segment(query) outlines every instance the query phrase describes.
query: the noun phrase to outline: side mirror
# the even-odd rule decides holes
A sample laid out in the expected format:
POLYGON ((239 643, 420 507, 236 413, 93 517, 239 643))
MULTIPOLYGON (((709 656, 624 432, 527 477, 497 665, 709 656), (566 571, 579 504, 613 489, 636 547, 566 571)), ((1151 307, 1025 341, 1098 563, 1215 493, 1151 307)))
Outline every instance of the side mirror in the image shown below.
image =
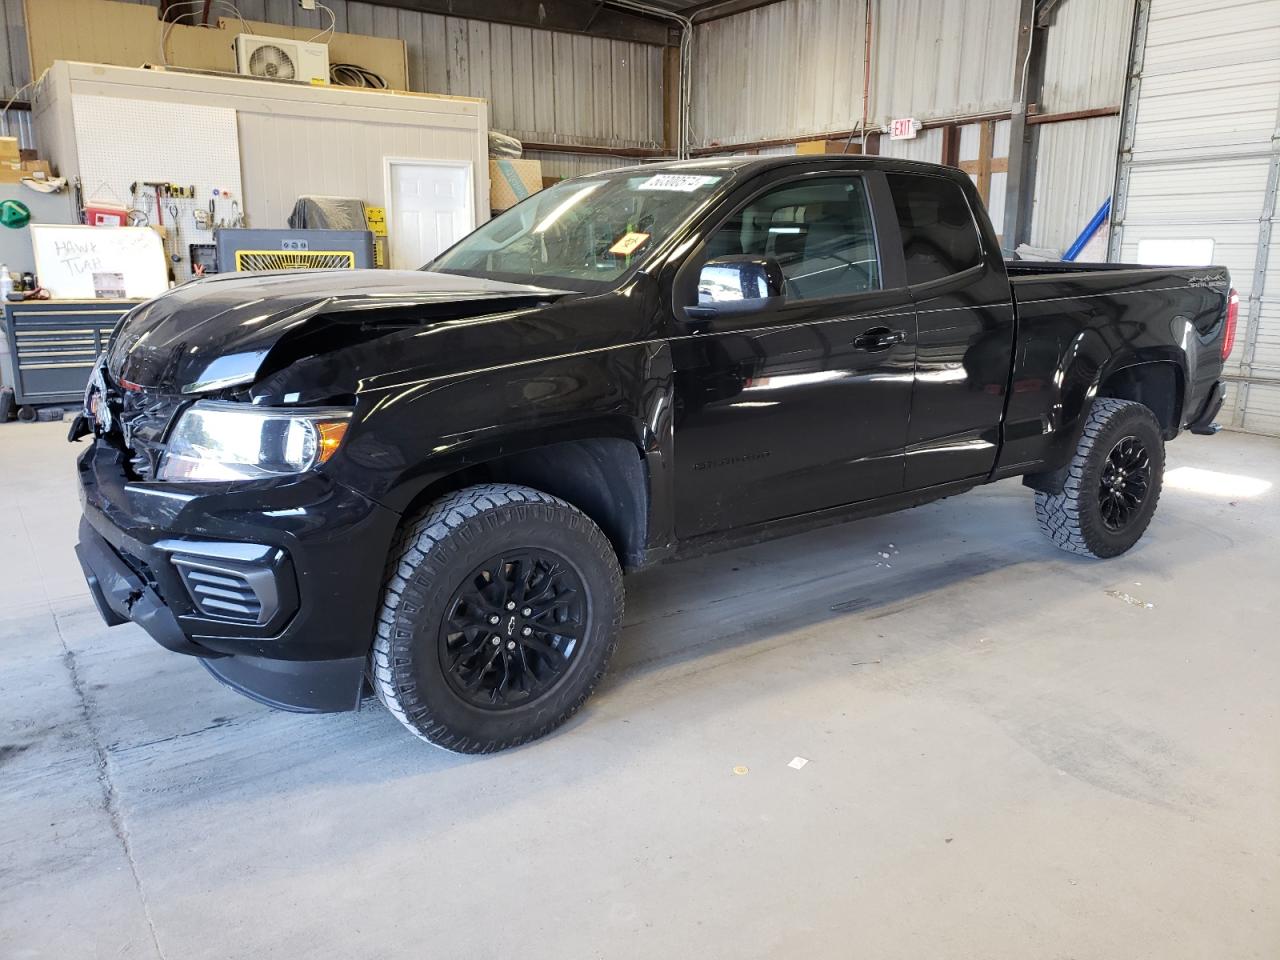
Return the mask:
POLYGON ((755 311, 774 304, 783 294, 784 277, 780 265, 773 258, 760 255, 734 255, 711 259, 702 266, 698 280, 698 305, 686 308, 686 313, 693 318, 706 318, 722 314, 755 311))

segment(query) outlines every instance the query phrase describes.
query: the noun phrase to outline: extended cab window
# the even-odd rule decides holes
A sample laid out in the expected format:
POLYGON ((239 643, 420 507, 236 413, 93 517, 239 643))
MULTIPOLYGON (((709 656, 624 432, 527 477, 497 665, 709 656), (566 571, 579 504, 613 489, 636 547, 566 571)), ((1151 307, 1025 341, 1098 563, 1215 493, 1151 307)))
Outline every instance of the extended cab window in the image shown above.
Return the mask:
POLYGON ((863 181, 858 177, 831 177, 784 185, 752 199, 709 239, 705 254, 707 259, 744 254, 768 256, 778 261, 786 280, 785 291, 788 298, 809 299, 856 294, 879 289, 881 282, 872 221, 863 181))
POLYGON ((902 236, 908 284, 917 284, 945 278, 980 264, 983 258, 977 227, 962 189, 953 181, 940 177, 889 173, 888 179, 902 236))

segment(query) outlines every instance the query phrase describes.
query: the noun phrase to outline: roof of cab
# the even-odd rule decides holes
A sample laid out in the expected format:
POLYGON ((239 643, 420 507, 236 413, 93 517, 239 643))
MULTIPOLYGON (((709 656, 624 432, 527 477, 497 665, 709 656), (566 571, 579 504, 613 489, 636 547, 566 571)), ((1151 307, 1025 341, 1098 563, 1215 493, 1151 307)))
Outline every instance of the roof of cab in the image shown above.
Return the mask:
POLYGON ((684 172, 692 173, 716 171, 753 174, 776 168, 790 166, 819 166, 826 163, 892 172, 927 174, 969 178, 957 168, 931 163, 884 156, 865 156, 858 154, 817 154, 811 155, 738 156, 714 157, 655 162, 601 171, 594 175, 609 176, 623 171, 684 172))

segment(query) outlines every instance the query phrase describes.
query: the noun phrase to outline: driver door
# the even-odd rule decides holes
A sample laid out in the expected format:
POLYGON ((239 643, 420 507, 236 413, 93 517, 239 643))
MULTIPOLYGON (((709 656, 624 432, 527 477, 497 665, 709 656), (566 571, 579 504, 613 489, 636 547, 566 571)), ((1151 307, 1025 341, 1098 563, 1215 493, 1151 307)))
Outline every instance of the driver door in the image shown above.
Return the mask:
POLYGON ((828 166, 812 175, 788 178, 757 191, 714 226, 680 269, 673 288, 678 325, 670 345, 675 366, 674 450, 677 536, 686 538, 886 496, 903 491, 906 441, 916 352, 915 316, 902 276, 897 229, 883 176, 875 173, 833 173, 828 166), (781 291, 761 299, 756 289, 736 289, 714 262, 722 258, 727 266, 751 260, 781 274, 781 291))

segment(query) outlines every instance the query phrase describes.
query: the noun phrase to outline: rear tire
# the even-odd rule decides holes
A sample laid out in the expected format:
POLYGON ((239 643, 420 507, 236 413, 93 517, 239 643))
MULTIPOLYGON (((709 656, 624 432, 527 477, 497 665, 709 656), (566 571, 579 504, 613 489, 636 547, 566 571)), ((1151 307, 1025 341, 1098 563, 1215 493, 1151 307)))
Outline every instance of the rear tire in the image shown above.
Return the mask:
POLYGON ((612 546, 596 524, 569 503, 532 488, 507 484, 486 484, 466 488, 437 501, 404 527, 392 550, 370 665, 371 682, 378 696, 397 719, 419 738, 457 753, 489 753, 539 738, 563 723, 580 708, 603 675, 616 645, 623 608, 622 573, 612 546))
POLYGON ((1155 511, 1161 490, 1164 461, 1163 436, 1152 410, 1137 402, 1101 397, 1094 401, 1060 494, 1035 492, 1036 517, 1043 532, 1061 549, 1083 556, 1106 559, 1126 552, 1142 537, 1155 511))

